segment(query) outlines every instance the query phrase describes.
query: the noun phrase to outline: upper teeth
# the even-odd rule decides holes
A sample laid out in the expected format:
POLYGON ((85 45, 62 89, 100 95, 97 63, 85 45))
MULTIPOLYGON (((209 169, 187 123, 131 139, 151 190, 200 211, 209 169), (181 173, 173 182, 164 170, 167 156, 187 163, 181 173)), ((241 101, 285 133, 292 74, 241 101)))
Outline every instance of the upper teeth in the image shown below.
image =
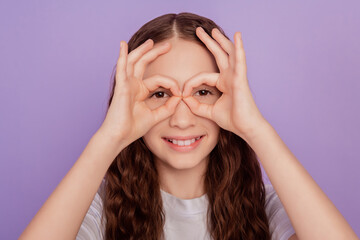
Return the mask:
POLYGON ((168 141, 173 143, 174 144, 181 146, 182 146, 186 145, 185 146, 189 145, 193 143, 197 140, 201 138, 200 137, 196 137, 198 138, 195 138, 187 140, 183 141, 185 140, 168 139, 168 141))

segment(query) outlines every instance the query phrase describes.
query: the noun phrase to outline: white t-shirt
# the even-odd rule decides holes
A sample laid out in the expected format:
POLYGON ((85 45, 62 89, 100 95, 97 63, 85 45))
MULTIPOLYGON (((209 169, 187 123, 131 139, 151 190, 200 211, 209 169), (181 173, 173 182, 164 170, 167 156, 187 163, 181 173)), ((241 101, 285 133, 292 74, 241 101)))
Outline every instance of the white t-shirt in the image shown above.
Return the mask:
MULTIPOLYGON (((206 227, 206 219, 208 200, 206 193, 200 197, 192 199, 180 199, 162 190, 161 193, 165 215, 165 219, 164 232, 166 240, 207 240, 211 239, 206 227)), ((272 240, 288 240, 295 232, 281 202, 271 184, 265 184, 266 196, 265 210, 269 221, 269 227, 272 240)), ((76 240, 100 240, 104 239, 104 230, 105 224, 101 220, 103 206, 103 202, 100 196, 100 191, 103 187, 100 187, 84 219, 77 235, 76 240)))

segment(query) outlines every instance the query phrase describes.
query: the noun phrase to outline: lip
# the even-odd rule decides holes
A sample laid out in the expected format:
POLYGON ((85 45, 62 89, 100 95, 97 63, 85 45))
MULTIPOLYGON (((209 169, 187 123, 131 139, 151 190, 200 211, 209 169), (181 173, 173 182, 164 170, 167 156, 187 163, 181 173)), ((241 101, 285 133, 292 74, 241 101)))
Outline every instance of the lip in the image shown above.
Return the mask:
POLYGON ((172 136, 162 137, 162 138, 166 144, 174 150, 180 152, 188 152, 196 148, 200 143, 204 137, 206 135, 196 135, 192 136, 172 136), (201 138, 197 140, 193 143, 189 145, 185 146, 180 146, 176 144, 174 144, 168 141, 167 139, 186 140, 187 140, 191 139, 199 137, 201 138))

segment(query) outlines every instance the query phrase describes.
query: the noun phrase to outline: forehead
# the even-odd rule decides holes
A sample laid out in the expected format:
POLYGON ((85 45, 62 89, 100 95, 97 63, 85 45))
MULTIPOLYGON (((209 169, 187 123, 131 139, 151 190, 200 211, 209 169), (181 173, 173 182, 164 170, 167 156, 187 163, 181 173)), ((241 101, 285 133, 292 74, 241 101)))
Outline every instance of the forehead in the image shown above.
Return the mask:
POLYGON ((144 73, 143 79, 147 78, 153 75, 160 74, 165 76, 170 77, 176 80, 181 88, 186 80, 197 74, 201 72, 216 72, 217 70, 216 63, 212 54, 208 49, 202 46, 198 43, 192 41, 176 38, 172 38, 165 41, 170 42, 171 46, 170 50, 164 54, 160 55, 152 62, 148 64, 144 73))

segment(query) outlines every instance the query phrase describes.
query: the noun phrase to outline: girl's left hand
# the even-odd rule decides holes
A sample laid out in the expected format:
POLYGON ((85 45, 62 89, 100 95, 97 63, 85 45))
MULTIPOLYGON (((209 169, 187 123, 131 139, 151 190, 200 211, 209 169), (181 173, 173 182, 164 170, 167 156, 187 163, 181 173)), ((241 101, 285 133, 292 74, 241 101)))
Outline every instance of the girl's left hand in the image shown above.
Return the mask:
POLYGON ((189 107, 194 114, 204 117, 214 121, 222 128, 231 131, 246 140, 259 125, 266 122, 255 103, 250 90, 247 78, 246 67, 245 54, 240 32, 234 33, 234 44, 228 39, 215 27, 212 31, 213 40, 201 27, 197 27, 196 33, 199 38, 206 46, 214 56, 218 67, 221 73, 200 73, 188 80, 185 84, 183 92, 183 100, 189 107), (214 86, 223 93, 220 98, 212 105, 201 103, 190 95, 192 89, 206 83, 208 86, 214 86))

